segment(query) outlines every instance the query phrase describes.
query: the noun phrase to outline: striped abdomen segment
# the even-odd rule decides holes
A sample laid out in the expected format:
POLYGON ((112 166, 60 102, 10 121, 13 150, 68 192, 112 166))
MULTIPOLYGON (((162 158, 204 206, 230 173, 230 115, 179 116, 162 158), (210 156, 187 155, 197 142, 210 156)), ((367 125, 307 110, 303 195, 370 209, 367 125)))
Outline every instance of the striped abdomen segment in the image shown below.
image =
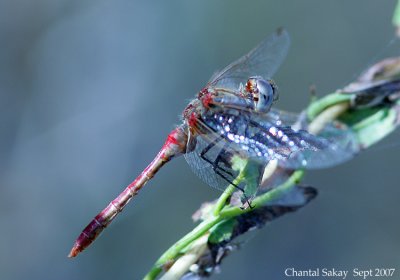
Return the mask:
POLYGON ((126 187, 124 191, 120 194, 86 226, 75 242, 75 243, 69 254, 69 257, 75 257, 93 242, 97 237, 111 222, 124 207, 157 172, 162 166, 174 157, 182 154, 186 152, 187 136, 183 127, 178 127, 169 134, 167 139, 161 150, 154 159, 138 177, 130 184, 126 187))

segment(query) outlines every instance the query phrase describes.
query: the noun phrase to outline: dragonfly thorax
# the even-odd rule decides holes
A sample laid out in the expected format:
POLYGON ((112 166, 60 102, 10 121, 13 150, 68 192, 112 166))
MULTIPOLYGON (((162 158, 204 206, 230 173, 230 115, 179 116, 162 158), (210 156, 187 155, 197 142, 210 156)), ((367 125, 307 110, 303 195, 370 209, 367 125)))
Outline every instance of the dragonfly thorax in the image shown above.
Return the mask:
POLYGON ((276 86, 272 80, 266 80, 261 77, 255 76, 248 79, 246 84, 244 88, 243 88, 245 96, 250 99, 254 101, 254 110, 261 112, 268 112, 270 109, 274 101, 277 100, 278 95, 276 86))

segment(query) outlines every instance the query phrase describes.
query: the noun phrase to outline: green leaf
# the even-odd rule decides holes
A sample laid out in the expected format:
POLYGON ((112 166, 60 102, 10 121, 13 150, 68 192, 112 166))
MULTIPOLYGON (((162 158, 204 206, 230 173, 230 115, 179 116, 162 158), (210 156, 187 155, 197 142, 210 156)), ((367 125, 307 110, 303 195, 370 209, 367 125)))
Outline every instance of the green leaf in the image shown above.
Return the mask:
POLYGON ((236 226, 238 222, 235 218, 231 218, 231 219, 226 220, 218 224, 210 230, 211 232, 208 241, 213 244, 218 244, 225 241, 229 241, 231 239, 233 232, 233 230, 236 226))

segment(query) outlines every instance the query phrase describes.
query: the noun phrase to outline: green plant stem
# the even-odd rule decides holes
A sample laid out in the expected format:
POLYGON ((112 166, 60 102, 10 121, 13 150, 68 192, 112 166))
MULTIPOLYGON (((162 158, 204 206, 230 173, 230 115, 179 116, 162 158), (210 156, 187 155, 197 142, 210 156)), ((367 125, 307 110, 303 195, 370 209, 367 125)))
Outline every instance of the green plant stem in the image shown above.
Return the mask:
POLYGON ((328 107, 343 102, 349 102, 353 96, 349 94, 344 94, 340 92, 335 92, 324 97, 310 104, 306 111, 309 119, 312 120, 323 111, 328 107))
POLYGON ((240 207, 230 206, 224 209, 220 213, 220 218, 226 219, 241 215, 245 213, 253 211, 253 210, 266 205, 271 201, 281 197, 292 189, 297 183, 301 181, 301 180, 304 175, 304 170, 298 170, 293 173, 283 184, 255 198, 252 202, 253 208, 242 209, 238 208, 240 207))
POLYGON ((236 177, 233 183, 234 184, 230 184, 218 199, 217 201, 213 212, 214 216, 218 216, 221 211, 225 206, 226 205, 228 200, 231 196, 234 191, 238 189, 234 186, 237 185, 243 180, 243 173, 241 172, 238 177, 236 177))
POLYGON ((161 273, 164 265, 174 261, 182 252, 186 248, 195 240, 199 238, 214 226, 226 219, 241 215, 266 204, 271 201, 284 195, 288 191, 297 183, 299 182, 304 174, 304 171, 296 171, 290 178, 281 185, 270 191, 254 199, 254 208, 248 208, 243 210, 238 207, 232 206, 222 210, 217 216, 211 215, 197 226, 190 232, 182 238, 166 251, 158 260, 150 271, 144 278, 144 280, 153 280, 161 273))
POLYGON ((387 135, 394 131, 396 127, 396 123, 398 116, 398 114, 395 109, 383 108, 377 112, 373 115, 358 124, 354 126, 354 130, 357 131, 358 139, 359 142, 363 148, 367 148, 372 145, 379 141, 387 135))
POLYGON ((220 216, 211 216, 202 222, 190 232, 182 238, 172 246, 160 257, 151 270, 144 278, 144 280, 151 280, 156 278, 162 271, 162 266, 167 263, 173 261, 181 252, 183 250, 195 240, 199 238, 209 230, 209 229, 220 221, 220 216))

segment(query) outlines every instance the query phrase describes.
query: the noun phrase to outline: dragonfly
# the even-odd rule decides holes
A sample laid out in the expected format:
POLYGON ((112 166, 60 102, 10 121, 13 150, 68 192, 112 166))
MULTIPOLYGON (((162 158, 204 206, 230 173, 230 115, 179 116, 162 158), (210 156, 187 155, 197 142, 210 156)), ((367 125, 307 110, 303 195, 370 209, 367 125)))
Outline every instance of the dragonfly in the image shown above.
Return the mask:
POLYGON ((292 169, 301 168, 308 169, 329 167, 350 159, 357 151, 355 139, 349 129, 334 123, 326 125, 317 135, 307 132, 307 122, 298 115, 271 108, 278 98, 277 85, 270 79, 285 59, 290 43, 290 38, 286 30, 278 29, 248 53, 213 75, 207 84, 187 106, 182 113, 182 123, 171 131, 160 151, 153 160, 134 181, 127 186, 119 195, 86 226, 76 240, 68 257, 75 257, 92 243, 96 238, 124 208, 127 204, 154 175, 168 162, 174 158, 183 155, 194 172, 208 185, 223 190, 232 185, 242 193, 242 200, 248 202, 257 194, 264 170, 271 161, 277 161, 281 167, 292 169), (242 171, 246 171, 245 179, 237 183, 235 179, 242 171))

